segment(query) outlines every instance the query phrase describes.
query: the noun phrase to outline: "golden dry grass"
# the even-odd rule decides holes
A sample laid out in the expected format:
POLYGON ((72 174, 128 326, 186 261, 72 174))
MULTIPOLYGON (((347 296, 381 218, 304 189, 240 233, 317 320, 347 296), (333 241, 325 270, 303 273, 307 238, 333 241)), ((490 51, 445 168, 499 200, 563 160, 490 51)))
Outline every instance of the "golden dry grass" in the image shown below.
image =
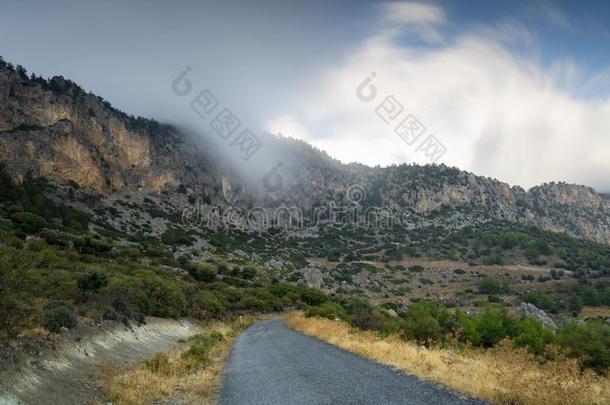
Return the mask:
POLYGON ((599 317, 603 318, 610 317, 610 307, 590 307, 586 306, 582 308, 582 309, 578 317, 579 319, 594 318, 599 317))
POLYGON ((285 318, 288 326, 307 335, 315 337, 347 350, 387 365, 391 365, 420 378, 442 384, 458 392, 500 404, 610 404, 610 377, 601 377, 589 371, 581 373, 577 362, 557 354, 554 360, 547 362, 543 365, 525 351, 513 349, 508 342, 488 350, 468 350, 457 354, 449 350, 439 349, 424 349, 412 342, 405 341, 397 336, 382 338, 374 332, 367 332, 358 330, 345 323, 322 318, 307 318, 300 314, 291 314, 285 318))
POLYGON ((194 368, 188 360, 181 357, 181 353, 188 347, 188 343, 180 344, 168 353, 164 354, 158 354, 151 359, 158 367, 151 367, 142 362, 133 367, 123 368, 113 364, 105 364, 101 366, 97 379, 102 386, 104 397, 117 405, 136 405, 147 404, 157 401, 167 401, 171 399, 178 399, 196 404, 211 404, 216 402, 217 392, 224 363, 234 340, 245 327, 252 323, 252 319, 247 318, 228 324, 219 322, 208 325, 203 329, 202 333, 219 332, 224 335, 225 340, 215 345, 210 354, 210 361, 205 365, 194 368))

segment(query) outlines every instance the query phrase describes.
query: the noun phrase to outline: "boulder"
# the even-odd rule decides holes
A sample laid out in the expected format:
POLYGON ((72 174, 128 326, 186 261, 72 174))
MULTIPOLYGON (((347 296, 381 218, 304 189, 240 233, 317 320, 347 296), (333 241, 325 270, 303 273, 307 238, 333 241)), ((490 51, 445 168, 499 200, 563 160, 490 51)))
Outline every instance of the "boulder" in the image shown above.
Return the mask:
POLYGON ((303 278, 308 288, 313 288, 320 289, 323 285, 324 281, 323 279, 323 275, 321 270, 317 268, 309 268, 309 267, 302 270, 303 278))
POLYGON ((557 330, 557 326, 551 317, 544 311, 538 308, 534 304, 522 302, 516 309, 517 313, 524 317, 531 317, 539 321, 546 327, 552 328, 553 330, 557 330))

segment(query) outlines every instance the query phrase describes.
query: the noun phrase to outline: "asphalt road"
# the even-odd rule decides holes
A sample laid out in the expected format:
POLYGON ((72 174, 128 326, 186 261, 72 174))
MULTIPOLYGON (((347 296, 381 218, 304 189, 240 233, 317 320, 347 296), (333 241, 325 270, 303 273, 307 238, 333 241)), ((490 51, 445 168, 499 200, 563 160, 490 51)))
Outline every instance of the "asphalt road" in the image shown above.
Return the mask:
POLYGON ((483 402, 463 399, 447 390, 350 353, 329 344, 288 329, 280 318, 256 324, 247 329, 237 340, 229 357, 225 368, 220 396, 220 405, 249 404, 281 405, 291 404, 426 404, 482 404, 483 402))

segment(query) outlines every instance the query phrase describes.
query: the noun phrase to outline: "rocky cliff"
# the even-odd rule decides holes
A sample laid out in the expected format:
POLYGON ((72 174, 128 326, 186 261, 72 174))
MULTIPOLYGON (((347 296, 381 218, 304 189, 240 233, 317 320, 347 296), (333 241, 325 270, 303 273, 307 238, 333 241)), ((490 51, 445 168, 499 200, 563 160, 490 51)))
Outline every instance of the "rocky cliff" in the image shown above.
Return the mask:
POLYGON ((23 176, 26 172, 60 181, 73 181, 84 187, 90 187, 103 194, 131 188, 142 188, 157 192, 178 187, 182 184, 205 184, 205 162, 200 159, 202 152, 187 138, 169 126, 159 124, 154 121, 131 117, 115 109, 101 98, 85 92, 74 83, 61 77, 55 77, 47 81, 36 77, 29 78, 21 68, 15 69, 3 62, 0 68, 0 158, 15 177, 23 176))
POLYGON ((28 173, 61 182, 74 182, 104 195, 136 189, 155 193, 181 191, 196 196, 203 195, 206 202, 232 204, 296 205, 305 209, 330 201, 345 202, 347 193, 355 187, 362 205, 407 208, 415 226, 465 227, 494 220, 518 222, 610 244, 610 199, 588 187, 561 183, 547 184, 527 190, 449 167, 404 165, 372 168, 357 164, 344 165, 301 141, 269 137, 265 139, 266 160, 282 160, 284 165, 253 182, 239 177, 207 150, 205 142, 188 137, 172 127, 122 113, 101 98, 87 93, 71 81, 58 76, 48 80, 26 75, 25 70, 0 61, 0 159, 12 176, 19 179, 28 173))

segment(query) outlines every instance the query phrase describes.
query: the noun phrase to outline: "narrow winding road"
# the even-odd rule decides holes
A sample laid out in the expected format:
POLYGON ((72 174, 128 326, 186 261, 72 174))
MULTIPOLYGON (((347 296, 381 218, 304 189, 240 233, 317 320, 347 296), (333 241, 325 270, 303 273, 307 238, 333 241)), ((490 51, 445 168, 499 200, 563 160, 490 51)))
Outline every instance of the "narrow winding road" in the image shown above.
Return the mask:
POLYGON ((225 369, 220 396, 220 405, 257 404, 271 405, 306 404, 414 404, 483 404, 483 402, 463 399, 447 390, 350 353, 318 340, 288 329, 280 318, 256 324, 247 329, 238 339, 230 355, 225 369))

